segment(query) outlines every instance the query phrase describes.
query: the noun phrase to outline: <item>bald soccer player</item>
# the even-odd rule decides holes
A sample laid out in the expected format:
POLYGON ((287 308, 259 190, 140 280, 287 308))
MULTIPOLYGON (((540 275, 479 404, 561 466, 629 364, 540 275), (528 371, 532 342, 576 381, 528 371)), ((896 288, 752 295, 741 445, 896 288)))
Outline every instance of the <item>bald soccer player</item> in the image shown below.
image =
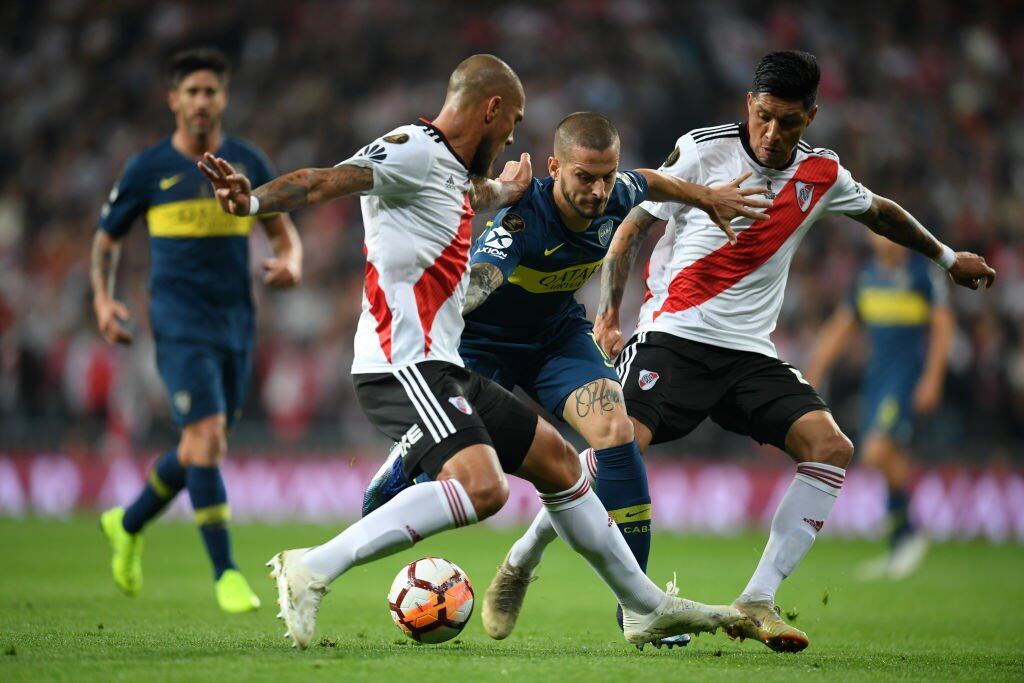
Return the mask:
POLYGON ((394 554, 435 533, 483 520, 498 511, 509 497, 505 473, 512 473, 534 484, 558 534, 589 563, 613 591, 624 610, 624 635, 630 643, 652 642, 669 635, 714 630, 741 618, 735 608, 705 605, 664 593, 646 577, 582 472, 575 451, 554 428, 499 384, 467 370, 458 352, 468 280, 471 221, 476 210, 506 204, 520 197, 531 181, 529 158, 508 165, 497 181, 487 180, 500 149, 512 143, 514 127, 523 118, 525 98, 519 78, 504 62, 490 55, 475 55, 461 63, 450 78, 443 108, 436 119, 398 127, 332 168, 298 170, 252 190, 248 179, 222 160, 208 155, 204 168, 224 209, 236 215, 289 211, 350 194, 361 195, 367 260, 363 304, 354 346, 353 375, 357 398, 368 419, 383 433, 406 446, 405 460, 409 476, 425 473, 435 481, 409 488, 319 547, 282 551, 271 560, 287 634, 300 649, 312 642, 319 603, 333 581, 353 567, 394 554))

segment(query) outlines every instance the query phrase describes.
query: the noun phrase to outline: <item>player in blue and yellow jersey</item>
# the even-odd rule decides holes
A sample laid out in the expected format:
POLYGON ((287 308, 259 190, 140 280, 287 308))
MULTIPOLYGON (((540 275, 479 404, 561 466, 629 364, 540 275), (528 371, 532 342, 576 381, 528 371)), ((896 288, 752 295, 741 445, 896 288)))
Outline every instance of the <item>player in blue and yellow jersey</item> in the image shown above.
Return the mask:
MULTIPOLYGON (((521 198, 496 216, 472 248, 469 292, 464 309, 465 326, 458 351, 469 368, 509 389, 518 386, 551 413, 569 424, 592 447, 582 455, 593 459, 584 466, 594 475, 596 491, 645 571, 650 547, 651 505, 644 466, 626 413, 617 371, 594 340, 592 326, 575 294, 599 269, 616 228, 633 207, 654 196, 699 207, 713 216, 723 231, 733 239, 729 222, 734 216, 759 217, 767 202, 752 198, 764 188, 737 189, 743 177, 731 183, 710 188, 682 181, 649 169, 619 172, 620 139, 610 120, 598 114, 579 111, 560 122, 555 135, 554 155, 547 160, 550 177, 534 181, 521 198)), ((539 556, 529 564, 520 561, 514 546, 486 593, 483 610, 484 629, 494 638, 503 638, 510 634, 539 556)), ((409 485, 401 458, 405 445, 399 442, 367 490, 363 514, 368 513, 409 485)), ((551 525, 542 518, 528 533, 554 535, 551 525)), ((688 642, 686 636, 669 643, 688 642)))
POLYGON ((874 258, 859 273, 847 303, 838 309, 824 327, 806 373, 807 380, 817 387, 860 326, 866 331, 871 347, 861 387, 862 408, 860 433, 864 463, 879 470, 887 480, 890 521, 890 551, 883 557, 863 565, 862 578, 889 577, 902 578, 917 569, 928 547, 924 537, 916 533, 908 514, 910 471, 909 447, 916 417, 932 412, 940 403, 948 355, 955 323, 947 302, 948 285, 927 260, 880 236, 871 235, 874 258))
MULTIPOLYGON (((121 324, 130 317, 126 307, 113 296, 120 242, 140 216, 145 216, 150 242, 150 318, 156 345, 157 365, 169 393, 172 415, 183 431, 179 443, 158 459, 140 495, 128 508, 115 507, 103 513, 100 522, 113 550, 112 568, 115 582, 127 595, 136 595, 141 588, 142 529, 182 490, 187 488, 199 528, 214 570, 216 597, 221 608, 229 613, 255 610, 260 602, 232 561, 228 531, 229 507, 219 465, 226 452, 226 431, 240 411, 249 374, 254 332, 254 311, 250 288, 249 239, 253 218, 232 216, 221 211, 208 183, 195 163, 206 152, 213 152, 241 168, 260 185, 276 176, 262 152, 247 141, 221 134, 221 117, 227 103, 228 63, 219 51, 202 48, 180 52, 170 60, 168 71, 168 104, 176 119, 176 132, 130 159, 102 210, 92 252, 94 307, 100 331, 109 343, 131 344, 132 334, 121 324)), ((301 244, 291 220, 284 214, 259 216, 276 256, 263 262, 266 284, 290 288, 301 278, 301 244)))

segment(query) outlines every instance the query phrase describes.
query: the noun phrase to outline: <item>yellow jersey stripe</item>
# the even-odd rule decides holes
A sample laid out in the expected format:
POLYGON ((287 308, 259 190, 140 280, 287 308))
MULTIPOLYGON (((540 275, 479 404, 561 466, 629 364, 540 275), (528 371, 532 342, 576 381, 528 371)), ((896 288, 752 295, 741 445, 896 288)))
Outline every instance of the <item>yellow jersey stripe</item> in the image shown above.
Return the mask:
POLYGON ((151 207, 147 213, 147 221, 150 235, 155 237, 194 238, 232 236, 247 236, 251 232, 253 220, 252 216, 240 217, 223 212, 215 198, 202 198, 172 202, 151 207))
POLYGON ((532 293, 570 292, 580 289, 600 268, 604 258, 585 264, 579 264, 565 269, 548 272, 536 270, 520 265, 509 275, 508 282, 519 286, 532 293))
POLYGON ((922 294, 918 292, 876 288, 863 288, 857 296, 857 308, 861 319, 867 324, 882 325, 905 325, 910 326, 928 324, 931 314, 931 306, 922 294))

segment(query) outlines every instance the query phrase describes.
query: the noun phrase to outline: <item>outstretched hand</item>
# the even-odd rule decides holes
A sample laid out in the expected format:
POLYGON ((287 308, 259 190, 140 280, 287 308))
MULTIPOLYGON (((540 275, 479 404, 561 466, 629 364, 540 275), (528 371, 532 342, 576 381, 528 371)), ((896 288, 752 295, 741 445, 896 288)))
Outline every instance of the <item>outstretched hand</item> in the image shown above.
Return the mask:
POLYGON ((996 271, 988 265, 983 257, 970 252, 957 252, 955 262, 948 272, 954 283, 975 290, 984 282, 986 287, 990 289, 996 278, 996 271))
POLYGON ((207 152, 201 161, 197 162, 198 167, 210 181, 214 188, 215 195, 222 209, 226 212, 238 216, 245 216, 249 215, 252 188, 249 179, 243 174, 239 173, 225 160, 207 152))
POLYGON ((768 200, 752 198, 756 195, 762 195, 767 191, 765 187, 757 187, 739 188, 743 181, 750 177, 751 172, 747 171, 728 183, 710 186, 708 206, 702 207, 727 237, 730 244, 736 244, 737 237, 730 224, 732 220, 738 217, 748 218, 756 221, 769 219, 768 214, 758 210, 770 208, 773 204, 768 200))

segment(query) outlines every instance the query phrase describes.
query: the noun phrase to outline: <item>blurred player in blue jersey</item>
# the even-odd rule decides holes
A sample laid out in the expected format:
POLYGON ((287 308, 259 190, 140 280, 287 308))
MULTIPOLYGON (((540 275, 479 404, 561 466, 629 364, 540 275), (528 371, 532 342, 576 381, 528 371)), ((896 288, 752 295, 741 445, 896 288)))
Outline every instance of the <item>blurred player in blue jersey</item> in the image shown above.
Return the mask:
MULTIPOLYGON (((183 489, 187 489, 214 573, 216 598, 222 610, 234 613, 257 609, 259 601, 232 560, 228 530, 229 508, 219 465, 225 454, 227 429, 240 412, 249 375, 254 332, 254 312, 250 288, 249 239, 253 218, 225 215, 195 162, 206 152, 215 152, 262 184, 276 176, 262 152, 247 141, 221 134, 221 118, 227 104, 228 62, 217 50, 201 48, 178 53, 168 62, 168 104, 176 119, 175 133, 131 158, 103 208, 93 246, 91 276, 99 331, 109 343, 131 344, 132 333, 122 325, 130 316, 125 306, 113 297, 120 242, 141 215, 147 219, 151 255, 150 316, 156 346, 157 366, 168 391, 173 418, 183 430, 179 443, 158 459, 137 499, 127 508, 115 507, 103 513, 100 522, 113 550, 112 569, 116 585, 128 595, 137 595, 142 585, 141 557, 143 528, 183 489)), ((291 220, 284 214, 258 216, 276 256, 263 262, 265 284, 282 287, 297 286, 301 277, 302 246, 291 220)))
MULTIPOLYGON (((617 226, 634 207, 652 196, 705 209, 731 238, 730 220, 737 215, 756 218, 769 202, 751 197, 765 191, 761 188, 737 189, 743 179, 711 188, 679 180, 649 169, 619 172, 620 143, 616 129, 606 117, 590 112, 577 112, 561 121, 555 135, 554 154, 548 161, 550 177, 534 181, 518 201, 498 214, 472 248, 469 292, 463 311, 466 320, 459 352, 469 368, 509 389, 518 386, 548 411, 564 420, 592 446, 582 454, 598 494, 645 572, 650 548, 651 506, 644 467, 625 408, 616 369, 594 340, 593 328, 574 293, 598 271, 617 226)), ((494 638, 505 638, 512 630, 539 556, 523 562, 513 546, 487 592, 482 613, 485 630, 494 638)), ((368 514, 411 484, 401 456, 405 446, 400 441, 366 491, 363 514, 368 514)), ((554 534, 550 524, 533 524, 529 533, 554 534)), ((688 642, 688 636, 666 639, 669 645, 688 642)))
POLYGON ((863 565, 862 578, 903 578, 917 569, 927 550, 927 539, 916 533, 908 512, 911 465, 908 450, 916 417, 930 413, 939 405, 954 326, 953 316, 947 303, 948 287, 944 277, 925 259, 880 236, 870 236, 875 258, 860 271, 846 305, 839 308, 822 329, 805 377, 817 386, 861 326, 870 338, 871 348, 862 384, 861 440, 864 463, 879 470, 887 480, 890 523, 890 549, 886 555, 863 565))

